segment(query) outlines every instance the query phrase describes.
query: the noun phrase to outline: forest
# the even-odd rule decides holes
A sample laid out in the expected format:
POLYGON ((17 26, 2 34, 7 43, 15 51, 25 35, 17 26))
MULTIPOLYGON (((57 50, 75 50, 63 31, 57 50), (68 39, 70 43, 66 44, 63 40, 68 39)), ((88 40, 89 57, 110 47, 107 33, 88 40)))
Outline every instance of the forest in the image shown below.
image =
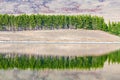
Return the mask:
POLYGON ((106 24, 103 17, 94 16, 88 15, 42 15, 38 14, 34 15, 28 15, 24 14, 20 15, 10 15, 6 14, 2 15, 1 13, 0 18, 0 31, 17 31, 34 30, 47 30, 64 29, 83 29, 96 30, 100 30, 104 31, 109 32, 116 35, 120 35, 120 22, 114 23, 116 22, 109 22, 109 24, 106 24))
POLYGON ((118 50, 113 52, 112 52, 109 54, 98 56, 87 56, 83 57, 75 56, 47 56, 35 55, 19 54, 0 54, 0 69, 11 69, 15 68, 22 69, 28 69, 28 68, 33 70, 36 69, 89 69, 87 70, 101 68, 103 67, 105 62, 107 61, 110 63, 108 64, 113 63, 120 63, 120 50, 118 50))

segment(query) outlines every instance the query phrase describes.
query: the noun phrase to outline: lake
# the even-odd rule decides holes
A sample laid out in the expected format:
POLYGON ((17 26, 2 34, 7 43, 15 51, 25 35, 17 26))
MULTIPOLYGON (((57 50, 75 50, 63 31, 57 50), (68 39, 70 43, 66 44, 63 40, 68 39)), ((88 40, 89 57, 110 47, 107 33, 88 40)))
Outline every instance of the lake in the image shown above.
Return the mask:
MULTIPOLYGON (((60 57, 56 57, 56 56, 50 58, 53 62, 54 58, 56 60, 52 63, 50 60, 47 66, 42 68, 42 66, 38 66, 41 68, 39 69, 30 70, 32 69, 30 68, 26 68, 25 70, 21 69, 14 68, 10 69, 3 70, 2 68, 0 71, 0 80, 57 80, 91 80, 120 80, 120 76, 119 78, 120 72, 120 50, 115 50, 117 51, 113 51, 108 54, 103 55, 99 56, 86 56, 82 57, 78 56, 77 57, 73 56, 68 58, 67 56, 64 57, 63 64, 61 64, 63 67, 58 66, 58 64, 54 65, 60 61, 60 57), (54 66, 54 67, 52 70, 51 67, 54 66), (68 60, 68 63, 64 63, 67 62, 68 60), (47 68, 49 67, 50 69, 47 68)), ((45 64, 49 56, 44 56, 43 58, 42 56, 42 61, 45 62, 41 64, 43 65, 47 65, 45 64)), ((19 55, 19 57, 26 56, 28 57, 28 55, 19 55)), ((4 58, 4 60, 8 58, 8 56, 4 58)), ((13 54, 12 59, 15 58, 13 54)), ((0 54, 3 55, 5 56, 5 54, 0 54)), ((3 63, 1 62, 0 62, 1 65, 3 63)), ((33 54, 31 57, 34 56, 33 54)), ((8 65, 9 67, 10 65, 10 64, 8 65)), ((41 58, 41 56, 39 57, 41 58)), ((7 65, 8 63, 9 63, 8 61, 7 65)), ((15 64, 14 62, 13 64, 15 64)), ((28 65, 27 67, 29 67, 28 65)), ((29 61, 28 62, 29 64, 29 61)))

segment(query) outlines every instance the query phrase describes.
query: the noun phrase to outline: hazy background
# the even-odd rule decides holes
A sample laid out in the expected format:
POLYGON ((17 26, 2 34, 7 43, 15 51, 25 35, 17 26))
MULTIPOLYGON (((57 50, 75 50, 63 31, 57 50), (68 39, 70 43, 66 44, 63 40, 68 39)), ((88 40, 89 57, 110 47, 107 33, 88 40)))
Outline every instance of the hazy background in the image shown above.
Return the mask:
POLYGON ((47 13, 56 14, 54 13, 59 14, 89 14, 103 16, 108 23, 109 20, 114 21, 120 21, 120 15, 119 17, 120 9, 120 0, 0 0, 0 13, 3 14, 24 14, 22 13, 31 14, 40 13, 49 14, 47 13))

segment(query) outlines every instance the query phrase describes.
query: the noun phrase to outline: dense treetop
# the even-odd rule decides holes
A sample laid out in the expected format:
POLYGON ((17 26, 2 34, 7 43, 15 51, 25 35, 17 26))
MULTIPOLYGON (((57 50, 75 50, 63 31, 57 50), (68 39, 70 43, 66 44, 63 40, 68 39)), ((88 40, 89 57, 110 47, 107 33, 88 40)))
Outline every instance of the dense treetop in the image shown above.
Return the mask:
POLYGON ((97 30, 101 30, 113 33, 113 34, 120 35, 120 22, 117 23, 113 22, 108 24, 110 25, 108 25, 104 22, 104 18, 102 17, 87 15, 39 15, 41 14, 33 15, 26 15, 26 14, 15 16, 16 15, 11 15, 3 14, 5 15, 0 15, 0 30, 3 31, 14 31, 31 30, 41 30, 45 29, 43 30, 49 29, 47 30, 62 29, 84 29, 97 30))

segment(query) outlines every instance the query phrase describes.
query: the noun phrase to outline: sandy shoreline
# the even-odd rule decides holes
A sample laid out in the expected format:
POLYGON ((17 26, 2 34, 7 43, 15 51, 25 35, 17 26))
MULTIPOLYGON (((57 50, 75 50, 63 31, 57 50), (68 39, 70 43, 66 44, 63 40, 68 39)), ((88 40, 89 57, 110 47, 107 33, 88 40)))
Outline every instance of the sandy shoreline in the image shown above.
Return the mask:
POLYGON ((84 30, 80 29, 76 30, 72 29, 73 30, 65 29, 67 30, 60 29, 62 30, 47 30, 31 31, 24 31, 12 32, 6 31, 0 32, 0 41, 3 40, 8 40, 13 41, 11 40, 18 41, 16 40, 21 41, 28 41, 26 40, 31 41, 48 41, 53 42, 57 41, 58 42, 62 42, 63 40, 63 42, 67 41, 72 42, 96 42, 94 41, 99 42, 120 42, 120 37, 113 35, 103 31, 97 30, 84 30))
MULTIPOLYGON (((102 31, 96 30, 43 30, 41 31, 30 31, 12 32, 0 32, 0 40, 8 40, 13 41, 11 40, 18 41, 36 41, 53 42, 120 42, 120 37, 113 35, 110 34, 102 31)), ((120 44, 0 44, 0 53, 18 53, 35 54, 44 55, 61 56, 86 56, 91 55, 98 56, 103 54, 108 53, 115 50, 120 49, 120 44)))

